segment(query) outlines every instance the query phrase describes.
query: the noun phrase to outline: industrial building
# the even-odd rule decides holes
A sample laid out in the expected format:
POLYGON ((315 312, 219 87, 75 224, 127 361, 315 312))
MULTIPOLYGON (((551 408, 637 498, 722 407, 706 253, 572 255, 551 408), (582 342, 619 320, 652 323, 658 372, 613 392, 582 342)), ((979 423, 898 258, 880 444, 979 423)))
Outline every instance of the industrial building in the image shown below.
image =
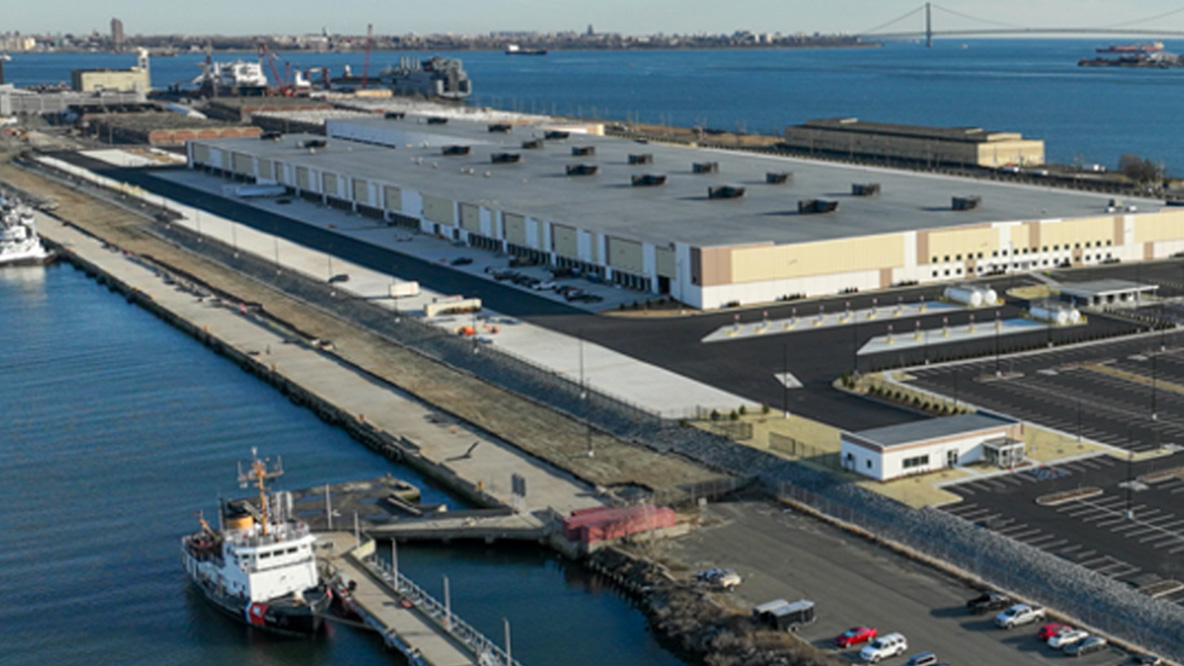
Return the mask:
POLYGON ((843 468, 882 481, 985 461, 1005 468, 1012 468, 1024 460, 1024 444, 1022 440, 1022 424, 1015 420, 980 412, 902 424, 852 433, 842 432, 840 457, 843 468))
POLYGON ((258 138, 264 132, 260 127, 240 125, 170 112, 149 112, 145 113, 113 113, 87 114, 82 120, 98 139, 111 143, 142 143, 152 145, 180 145, 196 139, 230 138, 243 137, 258 138))
POLYGON ((110 91, 119 92, 136 92, 144 94, 151 90, 149 60, 147 50, 140 49, 136 65, 126 70, 103 69, 79 69, 71 71, 71 88, 78 92, 89 93, 110 91))
POLYGON ((1166 208, 1158 201, 1136 200, 1119 209, 1101 194, 747 153, 708 150, 597 136, 597 127, 467 122, 425 115, 395 113, 367 120, 328 120, 325 136, 287 135, 277 140, 196 140, 188 148, 190 167, 241 180, 283 184, 299 196, 484 248, 582 272, 635 290, 670 295, 688 305, 705 309, 907 284, 964 279, 1009 272, 1166 257, 1184 250, 1184 208, 1166 208))
POLYGON ((1043 140, 1024 139, 1020 133, 992 131, 971 127, 944 128, 860 121, 854 118, 830 118, 813 120, 785 129, 786 147, 801 151, 891 162, 1000 168, 1006 165, 1029 166, 1044 164, 1045 156, 1043 140))

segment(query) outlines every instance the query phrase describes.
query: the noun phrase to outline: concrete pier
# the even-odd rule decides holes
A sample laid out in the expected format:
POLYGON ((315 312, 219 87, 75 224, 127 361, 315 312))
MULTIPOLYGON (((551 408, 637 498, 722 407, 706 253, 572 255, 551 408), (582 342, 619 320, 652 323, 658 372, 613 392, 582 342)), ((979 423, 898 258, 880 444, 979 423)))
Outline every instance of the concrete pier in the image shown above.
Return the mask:
POLYGON ((370 528, 366 533, 372 537, 404 541, 411 540, 435 540, 447 542, 457 540, 480 540, 490 543, 501 540, 521 540, 543 542, 558 529, 562 518, 550 510, 541 510, 530 513, 480 512, 466 512, 446 513, 370 528))

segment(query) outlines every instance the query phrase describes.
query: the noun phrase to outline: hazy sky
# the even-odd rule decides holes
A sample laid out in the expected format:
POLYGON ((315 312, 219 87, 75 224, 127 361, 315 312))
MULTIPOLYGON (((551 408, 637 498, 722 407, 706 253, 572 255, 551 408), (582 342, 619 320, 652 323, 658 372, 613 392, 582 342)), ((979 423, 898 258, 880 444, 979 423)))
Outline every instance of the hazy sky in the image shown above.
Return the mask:
MULTIPOLYGON (((326 28, 333 34, 364 34, 368 22, 378 34, 434 33, 439 32, 478 33, 501 30, 584 30, 590 23, 599 31, 629 34, 719 32, 747 29, 758 32, 865 32, 922 6, 922 1, 912 0, 282 0, 11 0, 14 5, 0 20, 0 32, 18 30, 25 33, 108 31, 111 17, 122 18, 127 34, 220 34, 311 33, 326 28)), ((953 15, 950 11, 1014 26, 1118 26, 1184 30, 1184 11, 1152 22, 1131 23, 1184 8, 1184 0, 946 0, 933 8, 935 28, 991 27, 953 15)), ((921 12, 892 28, 919 29, 924 24, 921 12)))

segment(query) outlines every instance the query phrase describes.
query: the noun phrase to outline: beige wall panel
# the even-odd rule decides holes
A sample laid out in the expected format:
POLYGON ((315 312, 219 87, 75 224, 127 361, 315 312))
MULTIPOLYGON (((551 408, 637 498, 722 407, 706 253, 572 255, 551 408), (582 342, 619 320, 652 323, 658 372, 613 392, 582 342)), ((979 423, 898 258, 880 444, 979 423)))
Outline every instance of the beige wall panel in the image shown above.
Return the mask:
POLYGON ((1029 227, 1024 224, 1019 224, 1009 227, 1009 238, 1013 249, 1027 248, 1032 246, 1031 232, 1029 227))
POLYGON ((692 253, 692 261, 694 262, 696 250, 698 254, 698 275, 701 285, 705 287, 723 285, 731 283, 733 248, 710 248, 696 249, 692 253))
POLYGON ((732 273, 731 282, 740 283, 829 274, 903 267, 905 253, 904 234, 891 234, 812 243, 748 248, 733 248, 731 253, 732 273))
POLYGON ((1157 213, 1138 215, 1135 219, 1135 242, 1142 243, 1179 239, 1184 238, 1184 211, 1169 211, 1157 213))
POLYGON ((434 222, 452 225, 455 223, 455 206, 453 200, 431 196, 425 194, 423 197, 423 215, 425 219, 434 222))
POLYGON ((990 256, 992 251, 997 249, 998 232, 990 225, 974 225, 976 226, 928 232, 928 246, 930 251, 928 255, 918 255, 918 264, 931 264, 933 256, 937 256, 939 262, 944 262, 947 255, 951 261, 956 261, 957 255, 962 255, 964 261, 969 256, 977 256, 977 253, 983 253, 984 258, 990 256))
POLYGON ((194 144, 193 151, 194 160, 197 164, 208 165, 210 158, 210 150, 208 146, 203 144, 194 144))
POLYGON ((1041 247, 1042 239, 1042 225, 1038 222, 1025 222, 1025 224, 1028 228, 1032 246, 1039 251, 1041 247))
POLYGON ((258 176, 260 179, 271 180, 275 180, 274 169, 274 164, 271 160, 263 159, 258 160, 258 176))
POLYGON ((637 274, 642 274, 644 270, 644 263, 642 251, 642 243, 610 237, 606 240, 608 244, 608 264, 614 268, 637 274))
POLYGON ((552 224, 552 240, 554 252, 565 257, 578 258, 579 252, 577 230, 573 228, 557 224, 552 224))
POLYGON ((1083 248, 1086 241, 1092 244, 1101 241, 1104 245, 1107 240, 1114 242, 1116 238, 1114 234, 1115 228, 1114 218, 1109 217, 1087 218, 1044 223, 1040 231, 1041 246, 1073 246, 1077 243, 1081 243, 1083 248))
POLYGON ((302 190, 310 190, 310 176, 308 167, 296 166, 297 187, 302 190))
POLYGON ((475 205, 466 203, 459 203, 460 225, 463 229, 475 233, 480 233, 481 231, 479 207, 475 205))
POLYGON ((677 268, 674 250, 667 248, 658 247, 656 250, 656 272, 659 276, 671 278, 677 278, 676 272, 677 268))
POLYGON ((232 159, 233 171, 239 174, 250 175, 254 175, 254 168, 252 156, 247 154, 239 153, 232 153, 232 159))
POLYGON ((1117 216, 1113 218, 1113 241, 1114 245, 1121 245, 1125 244, 1125 219, 1121 216, 1117 216))
POLYGON ((526 228, 525 217, 521 215, 507 213, 503 215, 505 238, 507 242, 522 246, 527 246, 526 235, 526 228))
POLYGON ((355 202, 368 205, 370 204, 369 182, 364 179, 356 178, 352 180, 352 197, 355 202))
POLYGON ((402 193, 400 188, 388 185, 383 187, 385 209, 389 211, 402 211, 402 193))
POLYGON ((328 196, 339 197, 338 182, 338 175, 331 173, 322 173, 322 192, 328 196))
POLYGON ((887 288, 892 286, 892 278, 893 270, 890 268, 881 268, 880 273, 879 288, 887 288))

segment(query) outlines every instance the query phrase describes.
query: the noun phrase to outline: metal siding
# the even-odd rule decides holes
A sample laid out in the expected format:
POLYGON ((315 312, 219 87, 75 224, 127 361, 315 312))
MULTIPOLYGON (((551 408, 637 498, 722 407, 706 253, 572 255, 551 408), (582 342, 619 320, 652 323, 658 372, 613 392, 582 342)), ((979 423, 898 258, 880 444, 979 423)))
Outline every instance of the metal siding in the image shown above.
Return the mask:
POLYGON ((656 267, 656 275, 673 279, 677 277, 676 272, 675 252, 670 248, 655 247, 656 267))
POLYGON ((576 229, 558 224, 552 224, 552 239, 554 252, 559 255, 572 258, 578 258, 579 254, 578 239, 578 233, 576 229))
POLYGON ((403 211, 402 198, 402 192, 400 188, 388 185, 383 187, 383 192, 386 211, 403 211))
POLYGON ((525 217, 521 215, 511 214, 504 214, 505 236, 505 240, 514 244, 524 246, 526 245, 526 228, 525 217))
POLYGON ((338 182, 338 175, 331 173, 322 173, 322 192, 328 196, 339 197, 338 182))
POLYGON ((614 268, 640 275, 643 274, 644 268, 642 245, 638 242, 608 237, 608 264, 614 268))
POLYGON ((254 166, 252 156, 244 153, 233 153, 232 158, 233 172, 245 175, 254 175, 254 166))
POLYGON ((370 204, 369 189, 369 184, 367 180, 355 178, 352 183, 353 200, 358 203, 366 204, 370 204))
POLYGON ((480 214, 480 209, 476 205, 465 203, 459 203, 460 221, 460 226, 464 229, 476 233, 481 233, 480 214))
POLYGON ((272 161, 265 159, 260 159, 258 163, 258 176, 260 179, 271 180, 275 180, 274 169, 274 164, 272 161))
MULTIPOLYGON (((729 272, 733 283, 758 282, 775 279, 796 278, 863 271, 878 271, 883 268, 903 267, 905 234, 893 234, 886 236, 871 236, 820 242, 779 246, 767 245, 748 248, 731 248, 729 272)), ((711 284, 704 275, 705 285, 711 284)))
POLYGON ((210 164, 210 148, 206 145, 198 143, 193 144, 193 156, 195 164, 206 165, 210 164))
POLYGON ((310 190, 310 177, 308 167, 298 166, 296 168, 296 173, 297 187, 301 190, 305 191, 310 190))
POLYGON ((423 215, 424 219, 434 222, 451 225, 455 224, 455 206, 452 200, 427 195, 423 195, 423 215))

